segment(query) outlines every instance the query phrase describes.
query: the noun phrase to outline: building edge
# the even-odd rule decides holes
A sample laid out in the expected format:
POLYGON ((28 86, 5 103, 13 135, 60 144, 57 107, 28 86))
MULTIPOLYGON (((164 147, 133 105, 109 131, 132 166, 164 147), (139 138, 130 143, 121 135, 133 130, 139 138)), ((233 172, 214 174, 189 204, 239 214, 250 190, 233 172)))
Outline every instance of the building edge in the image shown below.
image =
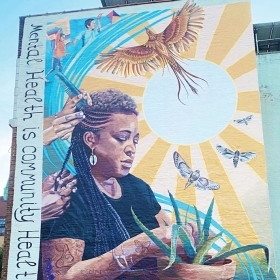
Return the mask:
MULTIPOLYGON (((7 203, 6 222, 4 240, 3 256, 2 267, 2 280, 7 280, 8 264, 10 244, 11 227, 12 215, 13 204, 14 194, 14 185, 15 177, 16 161, 17 139, 17 104, 16 100, 18 87, 17 88, 18 81, 18 77, 19 73, 16 70, 15 83, 15 87, 13 115, 13 119, 9 121, 9 124, 12 129, 12 141, 11 150, 10 167, 8 189, 9 187, 9 193, 7 203)), ((18 46, 17 61, 21 56, 22 46, 23 32, 25 17, 19 17, 19 29, 18 46)), ((18 68, 18 62, 17 65, 18 68)))

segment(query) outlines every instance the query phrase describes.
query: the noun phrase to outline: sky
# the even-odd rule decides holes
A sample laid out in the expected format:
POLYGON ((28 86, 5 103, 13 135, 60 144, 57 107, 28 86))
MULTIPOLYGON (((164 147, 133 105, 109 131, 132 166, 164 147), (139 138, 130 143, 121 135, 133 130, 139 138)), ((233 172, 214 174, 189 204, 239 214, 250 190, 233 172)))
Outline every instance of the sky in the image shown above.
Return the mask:
MULTIPOLYGON (((16 70, 16 64, 18 41, 19 17, 22 16, 49 13, 53 12, 70 11, 84 9, 97 8, 102 6, 100 0, 80 0, 78 1, 70 0, 8 0, 4 1, 2 0, 0 6, 0 18, 2 18, 2 23, 0 26, 0 63, 1 67, 0 82, 1 87, 0 100, 0 129, 1 133, 0 142, 0 195, 3 195, 3 189, 6 185, 9 176, 10 160, 10 150, 12 135, 12 130, 9 126, 9 120, 13 118, 14 91, 16 70)), ((252 8, 252 17, 253 23, 259 23, 280 21, 280 0, 251 0, 252 8)))

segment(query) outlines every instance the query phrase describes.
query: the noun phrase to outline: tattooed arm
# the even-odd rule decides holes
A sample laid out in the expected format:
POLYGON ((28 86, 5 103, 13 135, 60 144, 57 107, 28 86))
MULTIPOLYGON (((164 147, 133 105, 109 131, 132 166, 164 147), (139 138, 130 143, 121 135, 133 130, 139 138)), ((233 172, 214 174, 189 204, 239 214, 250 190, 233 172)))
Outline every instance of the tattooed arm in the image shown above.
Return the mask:
MULTIPOLYGON (((114 279, 126 271, 143 258, 148 257, 162 256, 163 254, 161 250, 151 241, 147 235, 143 234, 140 234, 124 242, 113 250, 93 259, 82 261, 83 251, 85 246, 84 241, 76 239, 66 238, 55 239, 42 242, 41 247, 44 280, 50 279, 61 280, 90 280, 94 279, 98 280, 105 279, 107 280, 114 279)), ((170 242, 170 227, 161 227, 153 230, 153 233, 159 237, 163 242, 168 243, 170 242)))

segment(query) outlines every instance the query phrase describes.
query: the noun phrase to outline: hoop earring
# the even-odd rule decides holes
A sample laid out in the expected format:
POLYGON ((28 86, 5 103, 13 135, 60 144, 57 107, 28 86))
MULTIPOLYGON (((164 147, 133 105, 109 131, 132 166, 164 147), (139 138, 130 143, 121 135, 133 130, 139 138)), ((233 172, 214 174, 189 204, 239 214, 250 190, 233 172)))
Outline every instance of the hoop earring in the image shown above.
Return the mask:
POLYGON ((89 158, 89 161, 92 166, 96 165, 97 161, 97 157, 94 153, 94 149, 93 147, 92 152, 89 158))

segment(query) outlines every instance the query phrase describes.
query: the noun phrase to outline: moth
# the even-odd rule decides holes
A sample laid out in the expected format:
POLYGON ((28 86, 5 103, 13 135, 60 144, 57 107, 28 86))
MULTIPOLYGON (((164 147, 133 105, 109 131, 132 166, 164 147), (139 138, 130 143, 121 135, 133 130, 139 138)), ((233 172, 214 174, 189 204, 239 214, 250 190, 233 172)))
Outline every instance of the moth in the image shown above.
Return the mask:
POLYGON ((233 121, 237 123, 240 124, 244 124, 248 125, 249 121, 251 121, 253 117, 253 115, 251 115, 247 116, 248 117, 241 119, 237 119, 233 121))
POLYGON ((234 167, 237 167, 239 161, 244 162, 248 162, 252 159, 257 156, 257 153, 253 152, 240 152, 239 150, 233 151, 220 145, 216 145, 216 148, 224 157, 229 159, 233 159, 233 163, 234 167))
POLYGON ((189 187, 190 185, 194 184, 194 187, 201 190, 217 190, 221 187, 218 184, 206 178, 200 176, 200 171, 198 170, 192 171, 192 170, 180 155, 178 152, 174 152, 173 157, 175 166, 178 170, 182 177, 188 179, 188 180, 185 186, 185 189, 189 187))

